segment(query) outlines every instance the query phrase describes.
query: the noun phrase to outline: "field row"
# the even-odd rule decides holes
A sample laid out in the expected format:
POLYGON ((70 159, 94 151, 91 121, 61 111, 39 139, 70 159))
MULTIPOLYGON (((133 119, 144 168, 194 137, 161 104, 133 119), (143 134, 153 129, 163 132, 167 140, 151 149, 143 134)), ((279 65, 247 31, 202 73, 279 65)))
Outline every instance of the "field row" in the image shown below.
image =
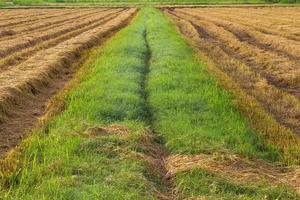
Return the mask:
MULTIPOLYGON (((206 56, 213 61, 218 68, 232 79, 248 94, 253 97, 263 106, 264 110, 271 114, 279 122, 285 127, 293 131, 296 135, 300 135, 300 56, 300 26, 298 22, 300 18, 300 8, 215 8, 199 9, 180 8, 176 9, 164 9, 165 13, 175 20, 183 34, 190 38, 197 48, 206 56)), ((264 132, 271 132, 269 129, 264 132)), ((274 140, 276 140, 276 135, 274 135, 274 140)))
MULTIPOLYGON (((25 130, 32 127, 44 109, 46 100, 62 87, 72 76, 72 69, 70 65, 78 60, 83 51, 99 43, 128 23, 129 19, 136 13, 136 9, 88 9, 79 11, 75 10, 46 10, 35 12, 36 17, 20 17, 3 22, 1 30, 14 33, 0 36, 0 108, 1 136, 0 141, 1 153, 5 152, 16 145, 20 140, 25 130), (44 13, 39 16, 39 12, 44 13)), ((18 10, 21 14, 23 10, 18 10)))

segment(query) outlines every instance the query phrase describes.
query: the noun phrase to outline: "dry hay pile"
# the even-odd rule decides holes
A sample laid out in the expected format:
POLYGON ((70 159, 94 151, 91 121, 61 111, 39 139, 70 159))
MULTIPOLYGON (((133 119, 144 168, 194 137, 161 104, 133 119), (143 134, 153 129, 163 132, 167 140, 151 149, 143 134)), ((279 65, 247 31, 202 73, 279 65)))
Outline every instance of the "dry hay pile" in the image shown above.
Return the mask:
POLYGON ((178 172, 188 171, 197 168, 205 170, 219 175, 224 176, 238 183, 252 183, 265 182, 270 185, 279 184, 283 183, 288 185, 294 188, 300 194, 300 167, 285 167, 275 166, 267 163, 261 160, 248 160, 235 155, 228 155, 224 157, 217 155, 211 155, 201 154, 199 155, 173 155, 167 158, 165 162, 166 163, 167 175, 169 177, 175 176, 178 172))

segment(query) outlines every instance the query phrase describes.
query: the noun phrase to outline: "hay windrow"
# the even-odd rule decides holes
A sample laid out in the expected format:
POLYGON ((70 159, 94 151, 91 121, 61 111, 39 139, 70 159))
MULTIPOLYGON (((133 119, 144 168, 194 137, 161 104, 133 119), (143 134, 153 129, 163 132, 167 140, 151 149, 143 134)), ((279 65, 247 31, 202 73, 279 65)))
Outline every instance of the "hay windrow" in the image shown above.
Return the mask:
POLYGON ((187 13, 178 11, 180 13, 184 13, 186 19, 190 18, 186 16, 194 17, 193 22, 200 26, 202 26, 209 34, 214 43, 222 48, 226 53, 251 67, 254 71, 258 73, 273 85, 287 92, 297 96, 297 90, 292 90, 297 84, 298 78, 297 78, 299 63, 299 58, 297 53, 300 48, 299 44, 294 45, 292 51, 288 51, 277 49, 276 44, 274 48, 268 43, 264 43, 251 35, 251 29, 240 26, 224 20, 216 19, 212 16, 210 18, 204 17, 198 13, 187 13))
POLYGON ((70 27, 69 24, 72 23, 80 21, 82 22, 88 20, 89 18, 92 22, 93 21, 92 19, 97 16, 106 15, 104 14, 111 13, 120 11, 122 10, 115 9, 109 10, 102 9, 98 10, 83 10, 82 12, 78 13, 79 12, 70 13, 69 15, 61 17, 62 16, 57 16, 57 19, 54 18, 38 20, 38 21, 32 24, 22 24, 15 27, 14 28, 6 29, 4 30, 10 30, 15 32, 15 34, 10 36, 6 36, 0 37, 0 43, 3 42, 11 40, 12 41, 16 40, 16 35, 20 37, 27 38, 34 37, 42 33, 46 34, 53 29, 59 30, 60 28, 65 27, 70 27))
POLYGON ((9 55, 20 50, 31 47, 40 43, 46 40, 48 40, 59 36, 67 33, 71 31, 77 30, 79 29, 97 22, 97 21, 102 19, 105 14, 109 14, 104 11, 103 13, 97 14, 96 12, 95 16, 89 17, 85 19, 80 19, 80 18, 72 21, 71 23, 67 23, 62 26, 58 26, 57 28, 53 28, 49 30, 42 31, 38 31, 35 33, 30 33, 22 35, 22 37, 15 37, 13 38, 14 39, 1 41, 0 56, 0 58, 4 58, 9 55))
POLYGON ((83 28, 70 31, 57 37, 55 37, 45 41, 41 41, 40 43, 36 44, 32 47, 26 48, 22 50, 16 52, 6 57, 0 61, 0 71, 4 71, 12 68, 27 60, 38 52, 45 49, 52 48, 59 44, 60 43, 65 41, 71 38, 79 35, 89 30, 104 24, 108 22, 110 20, 114 18, 122 12, 122 10, 117 11, 109 13, 110 14, 104 15, 102 16, 100 20, 96 20, 95 23, 85 26, 83 28))
MULTIPOLYGON (((67 12, 67 13, 61 10, 56 10, 58 11, 52 10, 54 11, 53 15, 49 14, 45 9, 42 13, 39 13, 39 10, 31 10, 30 14, 31 13, 34 12, 34 11, 38 13, 32 15, 26 16, 24 16, 25 12, 22 17, 21 15, 21 20, 18 18, 10 20, 5 20, 4 18, 4 22, 1 22, 0 25, 1 28, 6 28, 22 24, 36 22, 36 21, 58 16, 62 16, 69 15, 69 14, 77 12, 78 11, 73 11, 67 12)), ((20 10, 21 12, 23 11, 21 10, 20 10)))
MULTIPOLYGON (((75 11, 69 12, 64 12, 62 16, 60 15, 56 16, 54 14, 45 19, 39 20, 37 22, 33 22, 28 24, 22 23, 21 25, 17 25, 12 28, 12 27, 6 29, 2 31, 0 31, 0 41, 2 41, 4 37, 6 39, 13 38, 12 36, 17 34, 24 35, 26 34, 24 33, 32 33, 37 31, 38 30, 46 30, 65 23, 69 21, 74 20, 79 18, 84 19, 87 17, 89 17, 94 14, 99 13, 100 10, 96 10, 96 11, 93 9, 89 10, 83 10, 79 13, 75 11), (10 34, 4 33, 8 31, 12 33, 10 34)), ((103 12, 108 10, 104 9, 100 11, 103 12)), ((54 11, 50 12, 51 13, 54 11)))

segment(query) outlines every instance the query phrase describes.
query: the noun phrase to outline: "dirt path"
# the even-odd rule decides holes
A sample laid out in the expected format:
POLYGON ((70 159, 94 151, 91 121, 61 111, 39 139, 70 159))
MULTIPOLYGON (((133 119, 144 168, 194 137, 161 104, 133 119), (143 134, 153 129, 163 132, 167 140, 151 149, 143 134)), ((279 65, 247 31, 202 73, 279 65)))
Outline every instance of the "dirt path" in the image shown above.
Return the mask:
POLYGON ((16 146, 30 129, 34 127, 38 120, 44 113, 48 100, 60 90, 72 77, 75 72, 70 66, 82 62, 80 58, 83 52, 87 51, 92 47, 101 43, 123 27, 127 25, 136 12, 136 9, 129 9, 113 19, 111 19, 103 26, 100 24, 94 28, 67 41, 61 43, 54 48, 41 51, 17 67, 4 73, 0 73, 0 127, 0 156, 3 157, 8 151, 16 146))

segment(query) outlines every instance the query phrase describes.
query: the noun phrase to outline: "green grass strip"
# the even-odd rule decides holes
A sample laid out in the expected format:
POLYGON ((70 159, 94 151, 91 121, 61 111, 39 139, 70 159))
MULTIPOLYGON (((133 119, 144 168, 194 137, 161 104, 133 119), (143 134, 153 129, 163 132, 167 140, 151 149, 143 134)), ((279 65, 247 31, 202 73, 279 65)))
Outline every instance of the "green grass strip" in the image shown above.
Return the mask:
POLYGON ((147 90, 149 94, 149 102, 153 115, 154 130, 162 135, 165 141, 166 145, 172 153, 183 153, 187 154, 210 153, 229 151, 249 157, 258 157, 270 160, 278 160, 279 156, 277 151, 269 146, 264 145, 256 132, 250 128, 246 120, 233 105, 231 96, 228 92, 218 86, 217 81, 208 74, 203 64, 198 60, 193 51, 179 34, 172 22, 160 13, 153 13, 147 24, 147 37, 152 54, 149 80, 147 90))
POLYGON ((145 174, 150 173, 144 160, 135 156, 141 147, 138 140, 144 133, 146 108, 142 89, 145 67, 145 58, 147 50, 144 37, 145 27, 145 13, 141 12, 131 25, 121 31, 99 52, 99 56, 89 74, 83 77, 79 86, 69 93, 66 99, 66 110, 51 122, 47 130, 34 133, 24 152, 23 168, 8 178, 8 186, 0 191, 0 199, 20 199, 24 200, 41 199, 62 199, 66 200, 85 199, 153 199, 154 185, 147 180, 145 174), (121 124, 129 128, 129 133, 123 136, 115 135, 92 138, 82 136, 88 128, 111 124, 121 124))

